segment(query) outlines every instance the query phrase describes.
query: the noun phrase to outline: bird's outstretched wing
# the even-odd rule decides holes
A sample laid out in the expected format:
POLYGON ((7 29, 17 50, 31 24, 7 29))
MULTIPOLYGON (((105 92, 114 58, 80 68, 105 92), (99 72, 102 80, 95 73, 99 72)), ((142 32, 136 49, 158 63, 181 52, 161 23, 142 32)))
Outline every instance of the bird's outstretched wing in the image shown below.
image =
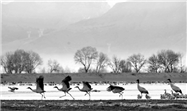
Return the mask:
POLYGON ((107 91, 112 91, 114 87, 111 85, 108 87, 107 86, 107 91))
POLYGON ((87 82, 83 81, 83 89, 87 90, 91 90, 92 89, 90 84, 87 82))
POLYGON ((36 89, 39 89, 44 90, 44 82, 43 84, 44 77, 42 76, 38 76, 40 77, 36 78, 36 82, 37 86, 36 89))
POLYGON ((72 80, 71 76, 68 76, 66 77, 62 80, 62 84, 63 88, 70 88, 69 80, 70 82, 72 80))
POLYGON ((12 87, 13 89, 18 90, 18 88, 16 87, 12 87))
POLYGON ((63 81, 68 81, 68 82, 72 80, 71 76, 68 76, 64 78, 63 81))
POLYGON ((123 87, 117 86, 112 86, 116 89, 125 90, 123 87))
POLYGON ((118 92, 125 90, 123 87, 110 85, 107 89, 107 91, 111 91, 118 92))

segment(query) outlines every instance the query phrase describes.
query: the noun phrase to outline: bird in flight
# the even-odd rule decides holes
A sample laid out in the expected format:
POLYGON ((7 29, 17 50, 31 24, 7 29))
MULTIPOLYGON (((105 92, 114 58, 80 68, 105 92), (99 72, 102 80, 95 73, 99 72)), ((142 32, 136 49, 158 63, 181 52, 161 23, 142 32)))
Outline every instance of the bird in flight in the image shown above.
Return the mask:
POLYGON ((88 93, 89 97, 90 100, 91 98, 91 97, 90 93, 92 89, 93 89, 89 83, 89 82, 84 81, 82 82, 83 84, 83 88, 81 89, 80 90, 79 86, 74 87, 77 88, 81 91, 84 92, 86 92, 85 97, 88 93))
POLYGON ((19 89, 17 87, 7 87, 11 90, 8 91, 12 92, 16 92, 14 91, 19 89))
POLYGON ((68 94, 74 99, 74 97, 68 92, 73 88, 70 88, 70 84, 68 83, 72 80, 71 76, 69 76, 65 77, 62 81, 62 88, 58 88, 57 86, 53 87, 58 89, 57 90, 64 92, 65 95, 61 96, 60 97, 60 98, 66 96, 66 92, 68 94))
POLYGON ((121 95, 123 99, 123 92, 125 89, 123 87, 111 85, 107 88, 107 91, 112 91, 114 93, 119 93, 119 98, 121 95))
POLYGON ((40 77, 36 78, 36 89, 32 89, 31 87, 26 88, 29 89, 34 92, 37 93, 41 94, 42 96, 42 98, 40 99, 45 98, 46 98, 45 95, 46 90, 45 92, 44 89, 44 85, 43 80, 44 82, 44 77, 42 76, 38 76, 40 77))

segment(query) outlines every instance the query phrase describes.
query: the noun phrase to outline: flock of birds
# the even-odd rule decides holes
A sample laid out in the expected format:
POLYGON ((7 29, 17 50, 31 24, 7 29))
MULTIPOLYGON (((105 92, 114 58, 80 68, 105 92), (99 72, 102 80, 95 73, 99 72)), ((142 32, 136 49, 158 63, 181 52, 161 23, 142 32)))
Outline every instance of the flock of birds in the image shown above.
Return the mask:
POLYGON ((173 100, 178 98, 187 98, 187 94, 183 95, 182 92, 179 92, 179 93, 175 93, 171 90, 171 94, 166 91, 166 89, 164 89, 164 94, 160 94, 160 99, 165 99, 165 100, 173 100), (179 93, 181 93, 179 94, 179 93), (181 94, 181 95, 180 94, 181 94))
MULTIPOLYGON (((57 86, 53 87, 60 91, 64 92, 65 95, 59 97, 61 98, 65 96, 67 94, 71 96, 73 100, 75 99, 69 92, 72 88, 70 86, 70 81, 72 80, 71 76, 68 76, 64 78, 61 83, 62 83, 62 88, 58 88, 57 86)), ((33 89, 30 87, 27 88, 36 93, 37 93, 41 94, 42 98, 46 98, 45 95, 44 84, 44 77, 42 76, 38 76, 40 77, 36 78, 36 89, 33 89)), ((84 81, 82 82, 83 86, 82 88, 79 88, 79 86, 74 87, 77 88, 78 88, 79 91, 84 92, 85 92, 85 95, 89 95, 89 99, 91 99, 91 95, 90 92, 101 92, 98 90, 93 90, 93 89, 89 83, 89 82, 84 81)), ((144 87, 140 86, 139 78, 138 80, 137 78, 137 88, 141 94, 141 95, 139 94, 137 95, 137 99, 141 99, 143 95, 142 94, 145 94, 145 98, 147 99, 151 99, 150 95, 149 97, 149 92, 144 87)), ((115 93, 118 93, 120 98, 120 96, 121 96, 123 100, 123 90, 124 92, 125 88, 119 86, 113 85, 109 84, 111 85, 105 90, 115 93)), ((172 93, 172 95, 176 95, 179 96, 179 92, 182 96, 183 94, 181 90, 178 86, 174 85, 170 79, 168 79, 170 85, 172 90, 173 90, 172 93), (174 90, 175 92, 174 94, 173 92, 174 90)), ((163 94, 161 94, 161 99, 171 98, 171 94, 167 93, 165 89, 165 93, 163 94)), ((10 92, 13 92, 19 89, 16 87, 8 87, 10 92)))

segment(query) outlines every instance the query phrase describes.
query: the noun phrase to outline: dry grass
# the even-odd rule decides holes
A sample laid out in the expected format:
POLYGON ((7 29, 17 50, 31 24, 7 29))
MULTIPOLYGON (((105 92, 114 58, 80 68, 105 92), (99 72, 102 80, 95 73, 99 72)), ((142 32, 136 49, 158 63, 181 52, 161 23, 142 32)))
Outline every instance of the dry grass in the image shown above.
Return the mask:
POLYGON ((187 101, 181 100, 90 100, 92 101, 88 100, 2 100, 1 102, 2 107, 1 111, 17 111, 15 110, 24 111, 52 111, 50 110, 57 111, 89 111, 119 111, 123 110, 130 111, 128 110, 135 111, 167 111, 165 110, 172 111, 178 111, 178 110, 182 111, 186 111, 187 107, 187 101))
POLYGON ((95 73, 89 74, 74 73, 72 74, 1 74, 1 81, 4 82, 35 82, 36 77, 40 76, 38 75, 43 75, 45 79, 44 78, 44 82, 51 82, 60 83, 63 78, 68 75, 72 76, 72 82, 87 81, 93 82, 94 81, 98 82, 101 81, 118 81, 131 82, 135 82, 135 80, 139 78, 141 81, 142 82, 157 82, 155 81, 162 82, 167 82, 165 81, 169 78, 172 79, 173 82, 187 82, 187 73, 132 73, 114 74, 110 73, 100 74, 93 74, 95 73))

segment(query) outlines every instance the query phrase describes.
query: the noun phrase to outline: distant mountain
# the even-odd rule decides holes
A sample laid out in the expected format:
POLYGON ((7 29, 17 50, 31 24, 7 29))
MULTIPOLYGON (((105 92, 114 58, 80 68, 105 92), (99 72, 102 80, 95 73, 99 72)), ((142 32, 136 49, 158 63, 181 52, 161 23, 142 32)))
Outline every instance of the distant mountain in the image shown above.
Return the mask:
POLYGON ((60 28, 66 27, 70 24, 77 22, 81 20, 97 17, 101 15, 110 9, 110 6, 105 2, 20 2, 13 2, 6 5, 3 5, 2 9, 3 9, 2 13, 3 25, 2 24, 3 32, 3 43, 7 43, 13 41, 27 38, 29 32, 31 37, 38 37, 39 35, 39 31, 43 31, 43 34, 47 34, 60 28))
POLYGON ((70 25, 64 29, 60 29, 49 34, 33 40, 25 40, 19 41, 12 43, 3 45, 3 49, 8 50, 10 49, 21 48, 36 50, 37 52, 49 54, 66 53, 73 54, 77 50, 85 46, 92 46, 96 47, 100 51, 106 52, 109 54, 113 54, 117 55, 126 56, 133 53, 141 53, 152 54, 159 50, 164 49, 171 49, 176 51, 185 52, 186 46, 186 2, 126 2, 124 3, 118 3, 106 13, 98 17, 80 21, 70 25))

